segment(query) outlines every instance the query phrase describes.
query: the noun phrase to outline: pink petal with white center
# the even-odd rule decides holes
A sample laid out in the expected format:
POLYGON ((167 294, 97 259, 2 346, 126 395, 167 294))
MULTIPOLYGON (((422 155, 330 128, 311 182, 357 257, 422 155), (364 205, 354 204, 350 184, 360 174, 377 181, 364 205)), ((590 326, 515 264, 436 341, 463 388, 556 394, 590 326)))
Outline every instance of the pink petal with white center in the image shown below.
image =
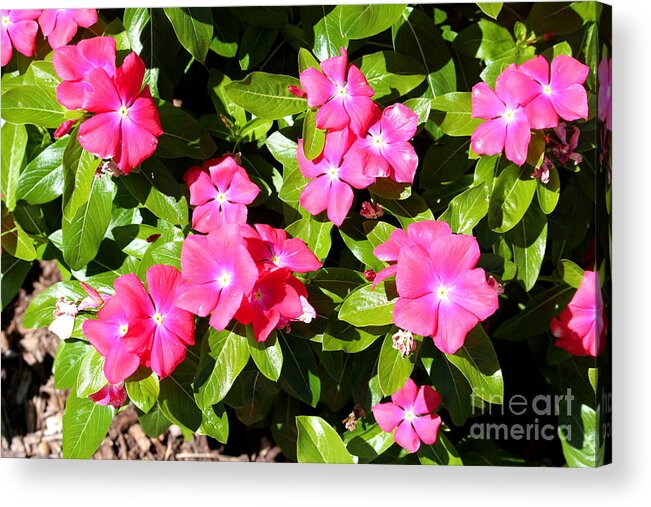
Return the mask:
POLYGON ((146 86, 128 109, 128 117, 142 128, 146 130, 151 134, 157 137, 163 134, 157 107, 151 97, 148 86, 146 86))
POLYGON ((181 272, 174 267, 166 265, 159 264, 151 266, 146 272, 147 286, 155 307, 159 313, 166 313, 175 307, 176 290, 181 280, 181 272))
POLYGON ((477 268, 462 274, 455 282, 454 289, 450 291, 449 298, 471 312, 481 321, 485 320, 497 310, 499 306, 497 292, 489 286, 486 280, 486 275, 483 269, 477 268))
POLYGON ((350 119, 349 115, 344 106, 344 99, 340 97, 336 96, 319 106, 320 107, 316 114, 316 127, 323 130, 340 130, 349 125, 350 119))
POLYGON ((354 134, 348 128, 344 128, 341 130, 328 132, 325 137, 325 143, 323 153, 323 158, 335 167, 339 167, 342 160, 350 148, 355 138, 354 134))
POLYGON ((480 82, 473 86, 471 95, 472 109, 472 118, 492 119, 501 116, 505 110, 505 106, 502 100, 499 99, 495 93, 486 83, 480 82))
POLYGON ((321 62, 320 66, 326 76, 333 82, 342 87, 346 84, 346 70, 348 63, 348 59, 346 51, 344 47, 340 48, 341 56, 329 58, 321 62))
POLYGON ((381 119, 382 137, 385 142, 390 144, 402 141, 409 141, 416 133, 418 121, 418 115, 408 107, 398 103, 387 108, 383 111, 381 119))
POLYGON ((422 336, 430 336, 436 334, 439 325, 438 318, 438 309, 440 302, 438 298, 433 294, 428 294, 419 298, 411 299, 404 297, 399 297, 396 302, 394 307, 393 316, 394 324, 401 328, 422 336))
POLYGON ((430 386, 424 385, 419 387, 414 403, 414 413, 417 415, 421 415, 428 414, 435 411, 440 406, 442 399, 441 395, 430 386))
POLYGON ((245 224, 248 216, 248 208, 243 204, 226 202, 221 205, 221 224, 245 224))
POLYGON ((472 236, 460 234, 455 234, 431 243, 428 252, 433 271, 440 279, 445 284, 452 285, 460 275, 475 267, 480 257, 480 250, 477 240, 472 236))
POLYGON ((336 179, 331 182, 331 187, 329 192, 327 208, 327 216, 335 225, 339 227, 345 219, 352 205, 354 197, 353 191, 349 185, 337 179, 336 179))
POLYGON ((501 118, 487 121, 476 127, 471 137, 471 145, 474 152, 480 155, 495 155, 503 152, 506 135, 506 122, 501 118))
POLYGON ((382 148, 382 153, 384 157, 389 163, 393 170, 393 178, 396 182, 403 183, 413 183, 414 176, 418 165, 418 157, 413 146, 407 142, 397 142, 382 148))
POLYGON ((554 90, 564 89, 576 85, 583 85, 589 73, 589 67, 583 64, 576 59, 572 57, 564 55, 559 55, 552 60, 551 69, 551 85, 554 90))
POLYGON ((463 307, 451 301, 443 302, 439 305, 437 333, 433 337, 436 347, 443 352, 447 354, 454 354, 463 344, 468 333, 478 322, 477 317, 463 307))
POLYGON ((558 124, 558 115, 552 104, 550 97, 544 94, 540 94, 525 106, 524 111, 530 123, 531 128, 536 129, 542 129, 556 127, 558 124))
POLYGON ((313 215, 317 215, 328 208, 328 203, 331 186, 329 177, 325 176, 320 176, 306 185, 300 196, 300 205, 313 215))
POLYGON ((385 432, 389 433, 393 431, 404 418, 404 410, 393 403, 381 403, 372 406, 372 412, 379 427, 385 432))
POLYGON ((375 177, 369 176, 364 173, 363 169, 366 157, 364 155, 360 150, 356 150, 350 149, 339 169, 339 178, 355 188, 360 189, 366 188, 375 182, 375 177))
MULTIPOLYGON (((373 100, 366 96, 357 95, 344 98, 344 107, 350 119, 350 127, 353 132, 359 136, 365 135, 378 107, 373 100)), ((317 122, 318 120, 318 112, 317 114, 317 122)))
POLYGON ((507 159, 519 166, 523 165, 526 161, 529 145, 531 138, 531 128, 528 119, 522 110, 518 110, 513 119, 508 123, 505 142, 505 152, 507 159))
POLYGON ((411 453, 417 452, 420 446, 420 440, 411 422, 405 420, 399 424, 394 433, 394 439, 396 443, 411 453))
POLYGON ((440 416, 435 414, 430 414, 417 417, 411 422, 417 435, 422 442, 428 445, 432 445, 436 442, 441 422, 440 416))
POLYGON ((405 410, 410 410, 412 407, 417 395, 418 389, 414 381, 410 378, 408 378, 404 385, 397 391, 391 395, 392 402, 396 405, 400 407, 405 410))
POLYGON ((121 142, 121 134, 120 117, 118 113, 112 112, 108 112, 95 115, 82 123, 79 129, 78 140, 82 147, 87 151, 105 159, 113 158, 120 153, 121 142))
POLYGON ((208 173, 199 166, 193 166, 185 174, 183 178, 189 188, 190 194, 190 204, 196 206, 204 204, 216 198, 218 193, 212 182, 208 173))
POLYGON ((301 85, 307 94, 307 98, 308 106, 312 108, 321 106, 337 93, 337 89, 333 82, 328 79, 325 75, 314 68, 310 67, 300 73, 300 79, 301 85))
POLYGON ((187 349, 184 343, 182 343, 178 336, 167 329, 165 325, 159 325, 156 329, 152 343, 152 347, 150 355, 150 368, 162 379, 166 377, 185 359, 187 349))
POLYGON ((583 85, 576 84, 559 91, 554 90, 551 99, 553 105, 560 117, 567 121, 571 121, 588 118, 588 110, 587 93, 583 85))

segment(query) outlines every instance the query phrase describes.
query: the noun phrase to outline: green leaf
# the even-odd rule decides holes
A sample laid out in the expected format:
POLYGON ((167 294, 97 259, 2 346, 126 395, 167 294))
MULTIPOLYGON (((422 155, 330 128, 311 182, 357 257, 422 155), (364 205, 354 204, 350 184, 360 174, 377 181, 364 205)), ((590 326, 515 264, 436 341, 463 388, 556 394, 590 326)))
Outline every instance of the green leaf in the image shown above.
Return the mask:
POLYGON ((219 403, 207 408, 202 411, 202 423, 197 433, 203 435, 208 435, 225 444, 227 442, 229 433, 229 425, 227 413, 223 404, 219 403))
POLYGON ((17 183, 16 198, 23 200, 33 205, 43 204, 51 201, 63 194, 64 181, 63 166, 63 156, 70 138, 66 137, 57 141, 36 156, 23 170, 17 183))
POLYGON ((353 325, 362 327, 367 326, 381 326, 393 323, 393 308, 396 301, 387 299, 384 284, 379 285, 372 290, 371 284, 366 284, 358 288, 349 295, 343 302, 339 310, 339 319, 353 325))
POLYGON ((391 51, 382 51, 377 53, 367 54, 352 63, 358 66, 375 92, 374 100, 384 97, 395 99, 408 93, 422 83, 425 78, 425 70, 419 61, 407 56, 391 51))
POLYGON ((568 408, 567 401, 563 400, 560 405, 558 432, 565 458, 569 467, 588 467, 593 468, 603 465, 603 453, 604 449, 599 447, 599 418, 595 410, 584 404, 579 403, 576 399, 568 408))
POLYGON ((502 404, 504 395, 504 385, 500 365, 492 344, 480 323, 468 333, 461 348, 454 354, 446 354, 447 359, 458 368, 468 381, 475 395, 489 403, 502 404))
POLYGON ((339 30, 342 35, 349 39, 362 39, 374 36, 388 29, 398 20, 407 6, 403 4, 376 4, 374 5, 340 5, 334 8, 337 14, 339 23, 339 30))
POLYGON ((450 92, 436 97, 431 100, 431 106, 433 110, 444 112, 445 116, 436 121, 442 131, 449 136, 470 136, 478 125, 484 121, 477 118, 471 118, 472 109, 470 92, 450 92))
POLYGON ((383 431, 377 424, 373 424, 363 430, 360 425, 352 432, 348 432, 344 434, 347 448, 349 452, 365 462, 371 462, 390 448, 394 443, 393 435, 383 431))
POLYGON ((299 220, 289 225, 286 229, 287 233, 292 236, 303 240, 320 261, 324 261, 330 250, 332 242, 331 236, 331 232, 333 225, 331 221, 320 221, 311 216, 299 220))
POLYGON ((518 224, 525 214, 533 198, 537 184, 536 180, 530 177, 530 170, 525 165, 521 168, 512 164, 504 169, 497 178, 489 203, 488 220, 489 227, 494 231, 502 233, 510 230, 518 224))
POLYGON ((337 433, 326 421, 319 417, 313 416, 296 416, 296 422, 298 430, 297 449, 297 457, 299 463, 322 463, 345 464, 354 464, 354 460, 352 456, 348 451, 340 437, 337 433))
POLYGON ((11 302, 21 288, 26 277, 32 266, 32 262, 28 262, 14 257, 7 252, 3 252, 0 257, 1 267, 0 281, 1 299, 2 310, 11 302))
MULTIPOLYGON (((1 160, 1 191, 5 202, 9 211, 13 211, 17 198, 17 190, 25 153, 28 138, 26 128, 22 125, 16 125, 9 123, 3 123, 1 130, 2 155, 1 160)), ((2 98, 3 108, 6 108, 4 94, 2 98)))
POLYGON ((192 116, 180 108, 175 107, 170 103, 159 100, 157 103, 163 134, 159 139, 155 154, 162 158, 175 158, 188 157, 202 160, 210 158, 217 149, 212 138, 200 123, 192 116))
POLYGON ((137 274, 141 279, 145 279, 146 273, 149 268, 156 264, 162 264, 172 266, 180 270, 180 258, 184 237, 181 231, 177 228, 171 228, 154 241, 144 253, 137 269, 137 274))
POLYGON ((392 337, 394 332, 392 329, 384 338, 380 352, 378 362, 378 378, 380 388, 384 396, 389 396, 402 388, 411 375, 418 357, 418 347, 420 347, 420 341, 416 341, 417 347, 415 351, 407 357, 403 358, 398 350, 393 348, 393 341, 392 337))
POLYGON ((274 120, 305 111, 307 107, 307 102, 305 98, 294 96, 288 89, 289 85, 300 86, 300 82, 295 78, 284 75, 261 72, 253 72, 240 81, 233 81, 225 86, 226 93, 232 101, 252 114, 259 118, 274 120))
POLYGON ((199 429, 202 423, 202 413, 195 402, 193 394, 193 382, 197 365, 191 357, 186 357, 185 361, 176 367, 174 371, 160 382, 160 386, 159 403, 161 410, 167 419, 176 424, 190 431, 195 432, 199 429))
POLYGON ((550 178, 547 184, 542 183, 541 181, 537 180, 536 192, 539 204, 542 210, 545 214, 549 214, 553 212, 557 205, 560 197, 560 179, 557 167, 552 167, 549 174, 550 178))
POLYGON ((53 372, 55 387, 61 390, 73 388, 77 382, 80 367, 90 347, 87 342, 80 340, 64 340, 59 343, 56 353, 53 365, 53 372))
POLYGON ((160 388, 158 376, 153 372, 141 367, 125 381, 125 387, 130 400, 133 402, 138 409, 145 413, 149 412, 156 403, 160 392, 160 388))
POLYGON ((144 46, 141 40, 141 36, 147 25, 150 21, 150 8, 124 8, 123 23, 131 49, 140 55, 144 48, 144 46))
POLYGON ((489 201, 489 193, 487 184, 483 183, 465 191, 458 195, 451 201, 446 210, 438 219, 443 220, 449 224, 453 232, 464 234, 472 234, 472 230, 483 218, 488 213, 489 201))
POLYGON ((178 39, 184 48, 199 62, 204 63, 209 49, 213 34, 213 20, 210 8, 187 7, 185 8, 165 8, 164 11, 171 23, 178 39))
POLYGON ((107 380, 104 375, 104 357, 100 355, 94 347, 89 347, 80 364, 76 384, 76 393, 79 398, 84 398, 99 391, 103 387, 107 384, 107 380))
POLYGON ((74 270, 83 269, 97 254, 102 240, 108 228, 111 218, 112 201, 115 191, 115 185, 109 175, 93 176, 90 188, 88 200, 80 206, 70 218, 64 218, 62 223, 63 245, 63 253, 66 263, 74 270))
POLYGON ((194 379, 195 392, 194 396, 198 405, 204 409, 221 401, 227 394, 238 376, 248 362, 250 355, 246 331, 243 325, 238 323, 223 331, 219 332, 211 327, 207 333, 202 346, 200 366, 194 379))
POLYGON ((339 12, 335 7, 326 14, 326 6, 320 6, 323 16, 314 26, 314 44, 313 51, 317 58, 322 61, 328 58, 340 55, 340 47, 347 48, 349 40, 341 33, 339 25, 339 12))
POLYGON ((425 220, 435 220, 434 216, 426 201, 417 194, 412 194, 409 198, 400 200, 389 200, 382 202, 384 209, 396 217, 399 221, 403 228, 414 222, 425 220))
POLYGON ((156 404, 148 413, 144 413, 138 409, 137 412, 139 421, 146 435, 152 438, 155 438, 162 434, 170 425, 170 421, 166 418, 161 409, 159 404, 156 404))
POLYGON ((321 154, 323 150, 325 142, 325 131, 317 128, 316 125, 316 111, 311 109, 307 111, 303 124, 302 134, 303 146, 303 152, 306 159, 313 160, 321 154))
POLYGON ((305 339, 277 332, 278 339, 283 351, 283 366, 279 381, 282 388, 289 394, 297 399, 306 403, 313 407, 319 402, 321 390, 321 384, 317 369, 317 365, 309 342, 305 339))
POLYGON ((471 25, 460 33, 455 40, 454 44, 458 51, 466 55, 490 62, 501 59, 508 55, 515 58, 515 50, 516 46, 513 37, 507 29, 492 21, 485 19, 480 19, 477 23, 471 25))
MULTIPOLYGON (((69 140, 64 150, 62 163, 63 167, 64 180, 63 197, 63 216, 68 219, 72 218, 82 205, 88 202, 90 193, 99 164, 98 159, 92 154, 84 150, 79 143, 77 137, 78 129, 75 129, 71 135, 69 140)), ((110 176, 106 175, 105 178, 110 180, 110 176)))
POLYGON ((265 144, 273 157, 281 164, 286 167, 294 168, 298 169, 298 163, 296 158, 297 144, 295 141, 291 140, 279 132, 275 132, 268 137, 265 144))
POLYGON ((240 68, 245 71, 255 67, 262 62, 272 46, 278 34, 278 30, 274 28, 265 28, 249 25, 244 32, 239 47, 239 60, 240 68))
POLYGON ((488 16, 496 20, 503 6, 503 2, 480 2, 482 3, 477 3, 478 7, 488 16))
POLYGON ((512 229, 506 234, 505 238, 511 245, 513 249, 513 258, 517 267, 516 279, 520 280, 528 292, 533 288, 538 278, 546 250, 547 240, 547 216, 536 206, 532 206, 526 213, 523 219, 512 229))
POLYGON ((564 282, 571 287, 578 289, 583 279, 585 273, 583 269, 572 261, 568 259, 562 259, 560 262, 558 267, 559 273, 564 282))
POLYGON ((65 120, 66 109, 57 101, 54 88, 49 89, 30 84, 26 84, 11 88, 2 94, 2 118, 9 123, 18 124, 32 124, 48 128, 56 128, 65 120))
POLYGON ((103 406, 96 404, 87 398, 78 398, 72 391, 67 400, 63 418, 63 428, 62 447, 63 457, 67 459, 89 459, 100 446, 111 424, 114 410, 112 406, 103 406))
POLYGON ((2 238, 1 243, 2 249, 9 253, 13 257, 28 261, 33 261, 36 257, 36 252, 30 236, 16 222, 3 203, 2 208, 2 238))
POLYGON ((378 326, 358 327, 339 320, 335 315, 328 320, 328 325, 323 335, 323 351, 343 351, 349 354, 361 352, 366 349, 382 336, 386 334, 387 326, 377 327, 378 326))
POLYGON ((307 69, 312 67, 317 69, 321 71, 319 63, 309 50, 301 46, 298 53, 298 65, 299 73, 307 69))
POLYGON ((459 369, 451 364, 444 353, 435 348, 432 341, 428 339, 422 344, 421 359, 427 368, 433 387, 442 395, 444 405, 450 414, 452 422, 458 426, 464 425, 466 420, 471 414, 471 402, 472 390, 469 383, 459 369))
POLYGON ((425 465, 460 466, 464 466, 458 451, 446 436, 440 431, 434 445, 421 445, 418 451, 418 456, 420 464, 425 465))
POLYGON ((541 3, 534 3, 527 18, 527 24, 537 33, 543 34, 547 32, 552 32, 556 35, 562 35, 574 32, 582 26, 583 22, 580 16, 573 7, 574 4, 563 2, 559 2, 547 3, 543 2, 541 3))
POLYGON ((281 347, 275 331, 263 342, 256 342, 252 335, 250 326, 247 326, 248 344, 250 354, 259 371, 266 377, 274 382, 278 381, 281 373, 283 361, 283 356, 281 347))
POLYGON ((249 426, 262 421, 269 413, 273 403, 279 391, 277 384, 267 379, 257 369, 245 369, 240 375, 225 399, 225 402, 236 409, 236 415, 243 423, 249 426))

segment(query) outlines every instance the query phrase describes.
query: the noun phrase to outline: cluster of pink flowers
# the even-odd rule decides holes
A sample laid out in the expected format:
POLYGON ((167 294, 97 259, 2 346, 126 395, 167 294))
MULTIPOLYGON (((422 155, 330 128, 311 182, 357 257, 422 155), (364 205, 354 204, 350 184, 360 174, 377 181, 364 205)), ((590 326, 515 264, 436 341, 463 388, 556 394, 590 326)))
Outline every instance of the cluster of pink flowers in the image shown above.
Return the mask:
POLYGON ((481 254, 477 241, 473 236, 452 233, 446 222, 430 220, 412 223, 406 230, 398 229, 394 230, 387 241, 375 248, 374 255, 391 265, 378 273, 373 283, 374 286, 389 277, 395 276, 398 295, 394 308, 393 321, 400 328, 422 336, 432 336, 436 347, 445 353, 453 354, 462 346, 469 331, 478 323, 486 319, 498 309, 498 294, 496 288, 490 285, 482 268, 475 268, 481 254))
POLYGON ((338 226, 342 224, 352 205, 354 196, 352 188, 363 189, 374 183, 377 178, 389 178, 401 183, 412 183, 418 163, 418 156, 409 141, 416 133, 418 117, 412 110, 401 104, 395 104, 383 110, 370 98, 375 94, 361 71, 354 65, 348 63, 348 56, 345 49, 341 47, 341 56, 329 58, 320 63, 321 71, 311 67, 301 72, 300 79, 303 90, 292 87, 292 92, 298 95, 306 95, 308 104, 312 108, 318 108, 316 115, 316 126, 326 131, 324 151, 313 160, 307 160, 303 153, 303 143, 300 139, 297 157, 301 173, 311 180, 301 194, 300 205, 315 215, 327 210, 328 219, 338 226))
POLYGON ((26 56, 30 57, 34 55, 36 50, 36 41, 39 25, 43 34, 47 39, 50 46, 54 49, 68 44, 76 34, 78 27, 87 28, 98 22, 97 9, 45 9, 43 10, 0 10, 1 27, 1 67, 7 65, 12 57, 14 49, 26 56))
MULTIPOLYGON (((61 47, 55 50, 53 58, 54 67, 62 81, 57 88, 57 99, 69 110, 83 110, 94 115, 82 123, 79 129, 78 140, 84 149, 103 159, 111 160, 123 174, 127 174, 155 152, 159 138, 163 133, 157 109, 147 84, 143 87, 145 64, 135 52, 128 54, 120 67, 116 67, 116 42, 112 37, 96 37, 80 41, 77 45, 61 47)), ((54 133, 57 138, 68 132, 74 122, 68 120, 54 133)))
POLYGON ((590 68, 571 57, 562 55, 555 57, 551 63, 551 74, 549 62, 540 55, 520 65, 513 64, 506 68, 497 78, 494 91, 486 83, 477 83, 472 90, 472 117, 488 120, 476 127, 471 139, 472 150, 479 155, 494 155, 504 152, 508 159, 518 165, 523 165, 527 159, 528 149, 531 138, 531 130, 553 128, 559 126, 559 118, 568 121, 588 118, 587 94, 583 85, 590 68))

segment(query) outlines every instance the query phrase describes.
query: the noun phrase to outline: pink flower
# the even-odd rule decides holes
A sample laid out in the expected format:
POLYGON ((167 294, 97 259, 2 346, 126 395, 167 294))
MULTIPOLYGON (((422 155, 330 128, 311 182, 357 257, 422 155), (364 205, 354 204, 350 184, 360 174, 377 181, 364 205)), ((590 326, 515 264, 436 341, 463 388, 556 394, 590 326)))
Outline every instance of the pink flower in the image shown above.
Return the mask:
POLYGON ((315 271, 321 267, 321 263, 303 240, 296 238, 287 239, 287 233, 282 229, 277 229, 265 224, 255 224, 255 229, 248 227, 243 229, 243 234, 245 238, 247 248, 256 263, 264 269, 277 267, 286 268, 297 273, 303 273, 315 271))
POLYGON ((158 141, 157 137, 163 134, 157 109, 147 85, 142 88, 145 70, 144 62, 135 52, 126 57, 122 66, 117 69, 113 79, 103 68, 92 69, 85 75, 86 89, 84 100, 84 109, 97 114, 83 122, 79 130, 78 140, 84 149, 104 159, 113 159, 122 173, 127 174, 144 160, 154 154, 158 141))
POLYGON ((66 45, 75 36, 78 27, 87 28, 98 22, 97 9, 46 9, 42 11, 38 21, 44 36, 48 37, 48 42, 53 49, 66 45))
POLYGON ((101 294, 95 289, 86 283, 81 281, 81 285, 83 289, 88 295, 80 302, 78 309, 80 311, 90 309, 94 309, 100 307, 104 304, 112 297, 107 294, 101 294))
POLYGON ((564 165, 568 163, 571 159, 575 166, 582 162, 582 154, 574 152, 578 145, 580 131, 578 127, 574 125, 572 127, 572 134, 569 140, 567 138, 566 123, 561 123, 553 129, 558 139, 558 141, 551 139, 552 146, 551 151, 559 162, 564 165))
POLYGON ((508 67, 501 76, 504 82, 504 86, 517 102, 525 107, 525 112, 529 119, 532 128, 539 129, 554 127, 558 124, 558 116, 568 121, 572 121, 581 118, 587 119, 588 115, 587 93, 583 85, 589 72, 589 67, 569 56, 561 55, 554 58, 551 64, 551 77, 549 64, 544 56, 540 55, 518 66, 514 64, 508 67))
POLYGON ((371 407, 373 414, 380 428, 386 432, 392 432, 395 428, 394 439, 396 443, 411 453, 418 451, 421 441, 428 445, 432 445, 436 442, 441 421, 440 416, 431 412, 438 408, 442 400, 440 395, 428 385, 417 387, 413 380, 408 379, 404 386, 391 396, 391 402, 377 404, 371 407))
POLYGON ((416 350, 417 345, 413 338, 413 334, 409 331, 399 329, 392 337, 392 348, 399 351, 401 356, 403 359, 407 357, 416 350))
POLYGON ((269 335, 274 329, 283 327, 290 321, 299 319, 303 314, 303 307, 299 293, 296 289, 296 282, 303 287, 291 274, 288 269, 282 268, 265 271, 261 273, 250 294, 243 300, 240 309, 234 317, 243 324, 252 323, 253 333, 257 341, 262 342, 266 340, 269 335), (290 278, 295 279, 294 283, 290 282, 290 278))
POLYGON ((580 285, 569 304, 560 314, 558 318, 553 318, 551 322, 551 332, 558 339, 554 344, 573 355, 580 356, 588 355, 595 357, 602 352, 606 344, 605 336, 607 327, 607 323, 601 290, 599 284, 599 274, 593 271, 585 271, 583 278, 580 285))
POLYGON ((177 305, 201 317, 205 317, 211 314, 210 325, 218 330, 222 330, 228 325, 240 306, 245 295, 250 293, 258 277, 258 270, 251 256, 245 247, 240 226, 231 224, 222 226, 205 236, 199 235, 192 235, 186 238, 182 248, 181 261, 184 283, 179 286, 177 293, 177 305))
POLYGON ((307 101, 310 108, 319 107, 316 117, 317 127, 323 129, 340 130, 348 126, 358 135, 364 134, 372 118, 374 111, 377 107, 371 98, 374 94, 373 89, 369 86, 365 77, 355 65, 348 65, 348 56, 345 49, 341 48, 341 56, 329 58, 320 63, 322 73, 312 66, 300 73, 300 83, 307 94, 307 101))
POLYGON ((384 212, 381 203, 372 203, 368 201, 364 201, 361 206, 360 215, 364 218, 371 219, 375 220, 381 218, 384 214, 384 212))
POLYGON ((476 324, 492 315, 498 309, 498 296, 495 290, 488 285, 484 269, 474 267, 481 256, 477 240, 471 236, 454 234, 430 242, 427 249, 419 245, 411 245, 401 248, 397 264, 396 281, 398 295, 393 314, 395 325, 420 336, 432 336, 436 347, 447 354, 453 354, 463 345, 466 335, 476 324))
POLYGON ((83 333, 89 341, 105 359, 104 368, 104 374, 109 383, 116 384, 123 381, 136 371, 140 363, 140 357, 126 348, 122 340, 128 336, 134 335, 138 336, 144 331, 141 320, 134 320, 128 310, 135 310, 126 308, 120 297, 113 297, 97 312, 97 320, 86 320, 83 324, 83 333))
POLYGON ((612 132, 612 60, 604 58, 602 58, 599 64, 597 73, 598 73, 599 88, 598 95, 598 117, 600 121, 605 122, 606 128, 612 132))
POLYGON ((138 355, 142 364, 157 373, 161 379, 167 376, 185 359, 187 347, 194 344, 194 315, 176 305, 176 293, 181 280, 181 273, 174 267, 163 265, 154 265, 147 270, 146 276, 149 293, 136 275, 132 273, 118 277, 114 283, 116 294, 111 300, 119 300, 126 308, 130 315, 130 324, 137 322, 142 330, 138 333, 130 333, 122 337, 122 342, 128 350, 138 355))
POLYGON ((477 126, 471 137, 472 150, 479 155, 495 155, 505 151, 506 157, 511 161, 520 166, 525 163, 531 138, 530 123, 523 109, 516 100, 506 89, 503 83, 502 75, 497 79, 494 92, 486 83, 477 83, 472 90, 472 117, 486 119, 487 121, 477 126))
POLYGON ((110 78, 114 77, 116 70, 115 62, 116 58, 116 43, 114 37, 96 37, 80 41, 76 46, 64 46, 55 50, 53 56, 53 65, 59 77, 63 80, 57 87, 57 100, 67 108, 73 110, 84 108, 85 93, 87 89, 84 82, 86 75, 95 68, 102 68, 110 78))
POLYGON ((196 206, 193 212, 192 225, 195 230, 203 233, 207 233, 217 229, 224 224, 245 224, 248 216, 247 205, 252 203, 260 192, 258 186, 251 182, 245 169, 237 164, 233 157, 229 155, 218 159, 213 159, 204 163, 202 167, 194 166, 185 173, 184 180, 190 189, 190 204, 196 206))
POLYGON ((1 10, 0 14, 1 26, 0 24, 1 46, 1 65, 3 67, 9 63, 12 57, 14 48, 22 54, 29 57, 34 55, 35 51, 35 42, 38 29, 38 25, 36 21, 42 11, 38 10, 1 10))
POLYGON ((366 135, 355 142, 353 149, 362 151, 364 155, 364 174, 373 177, 388 177, 397 182, 408 183, 413 183, 414 176, 418 163, 418 157, 413 147, 409 142, 416 132, 419 117, 409 108, 401 104, 394 104, 383 111, 381 116, 378 112, 366 135))
POLYGON ((121 408, 127 400, 127 394, 123 383, 119 383, 117 384, 107 384, 94 394, 88 395, 90 400, 99 405, 105 406, 110 405, 117 409, 121 408))
POLYGON ((316 215, 325 210, 330 221, 338 226, 342 224, 352 205, 354 195, 351 186, 358 189, 366 188, 376 180, 362 173, 361 160, 363 156, 361 151, 348 152, 355 139, 354 135, 348 128, 342 130, 326 133, 324 152, 313 161, 307 160, 303 153, 302 140, 298 141, 297 159, 301 173, 307 178, 314 178, 304 189, 300 197, 300 204, 312 214, 316 215))
POLYGON ((555 167, 552 161, 546 156, 545 156, 542 163, 541 163, 540 167, 535 168, 531 174, 531 178, 540 180, 541 183, 545 185, 549 183, 550 177, 550 171, 555 167))

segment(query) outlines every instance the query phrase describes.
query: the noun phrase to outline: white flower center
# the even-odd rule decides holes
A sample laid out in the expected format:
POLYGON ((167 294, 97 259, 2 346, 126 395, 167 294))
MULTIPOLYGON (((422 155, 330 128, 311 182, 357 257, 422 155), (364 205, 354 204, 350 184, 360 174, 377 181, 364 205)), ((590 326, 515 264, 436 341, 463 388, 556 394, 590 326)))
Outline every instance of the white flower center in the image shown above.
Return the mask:
POLYGON ((413 408, 410 409, 405 411, 404 416, 405 420, 410 421, 412 421, 414 418, 415 420, 415 415, 413 411, 413 408))
POLYGON ((442 285, 436 290, 436 294, 439 299, 444 300, 448 300, 449 298, 449 293, 450 289, 449 288, 442 285))
POLYGON ((552 90, 550 85, 544 85, 542 90, 543 94, 547 95, 551 95, 552 94, 552 90))
POLYGON ((506 109, 504 113, 503 112, 503 117, 507 123, 509 123, 514 120, 515 116, 515 111, 512 109, 506 109))
POLYGON ((328 169, 327 174, 330 178, 332 180, 338 179, 339 170, 340 169, 334 166, 330 166, 329 171, 328 169))
POLYGON ((122 118, 126 118, 128 114, 128 110, 126 106, 123 105, 119 110, 119 114, 122 118))
POLYGON ((379 148, 383 146, 384 146, 385 143, 383 139, 381 133, 380 135, 372 136, 372 142, 375 147, 379 148))
POLYGON ((2 16, 2 25, 6 27, 7 26, 10 24, 10 18, 8 16, 4 16, 3 18, 2 16))
POLYGON ((259 290, 257 291, 256 291, 254 295, 255 299, 259 301, 263 299, 263 295, 261 291, 259 290))
POLYGON ((345 97, 347 94, 346 88, 345 86, 337 85, 337 90, 336 95, 340 97, 345 97))
POLYGON ((280 263, 280 259, 278 255, 274 255, 272 259, 272 261, 275 265, 279 265, 280 263))
POLYGON ((227 199, 225 194, 221 192, 219 192, 216 199, 219 203, 223 203, 226 202, 227 199))
POLYGON ((120 336, 125 336, 128 331, 128 324, 121 324, 119 327, 119 332, 120 336))
POLYGON ((154 321, 159 325, 162 324, 163 320, 163 316, 158 312, 156 312, 153 317, 154 321))
POLYGON ((217 281, 221 287, 222 288, 228 287, 231 283, 232 279, 231 278, 231 274, 229 273, 222 273, 220 277, 217 280, 217 281))

